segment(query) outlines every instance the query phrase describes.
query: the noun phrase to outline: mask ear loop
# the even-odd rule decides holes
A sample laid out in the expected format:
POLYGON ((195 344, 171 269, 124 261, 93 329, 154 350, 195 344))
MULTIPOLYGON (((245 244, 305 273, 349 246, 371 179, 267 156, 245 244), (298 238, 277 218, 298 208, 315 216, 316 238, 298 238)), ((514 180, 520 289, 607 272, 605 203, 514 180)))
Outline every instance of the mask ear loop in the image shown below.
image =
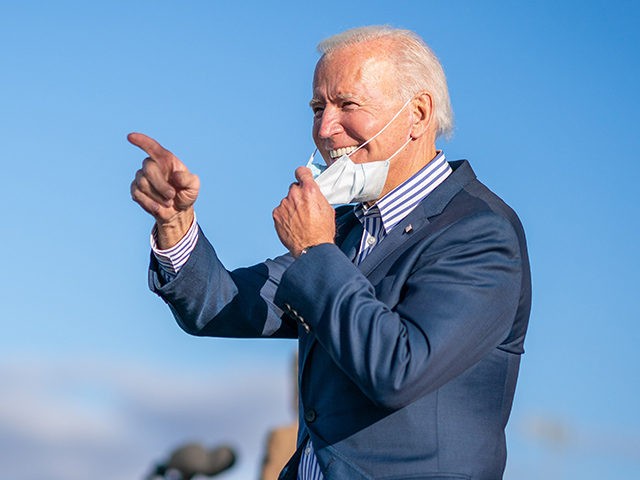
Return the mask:
POLYGON ((308 164, 314 163, 313 162, 314 158, 318 150, 316 146, 307 163, 308 164))
POLYGON ((411 142, 412 138, 410 135, 409 137, 403 145, 394 153, 386 160, 389 161, 391 160, 397 155, 411 142))
MULTIPOLYGON (((412 101, 414 97, 412 96, 407 100, 401 108, 389 121, 383 128, 372 137, 356 148, 354 151, 347 155, 348 158, 373 140, 378 136, 384 132, 391 124, 401 113, 408 104, 412 101)), ((408 144, 411 138, 392 156, 389 160, 394 156, 408 144)))

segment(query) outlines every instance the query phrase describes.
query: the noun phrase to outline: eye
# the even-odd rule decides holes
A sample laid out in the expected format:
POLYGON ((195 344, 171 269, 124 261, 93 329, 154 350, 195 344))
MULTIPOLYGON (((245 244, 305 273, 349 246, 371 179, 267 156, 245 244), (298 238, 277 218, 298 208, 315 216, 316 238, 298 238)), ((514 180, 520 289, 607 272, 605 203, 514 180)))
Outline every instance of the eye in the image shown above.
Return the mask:
POLYGON ((318 102, 313 101, 309 103, 312 110, 314 117, 318 118, 318 117, 322 116, 324 109, 325 108, 323 104, 318 102))
POLYGON ((342 109, 347 110, 352 110, 356 109, 359 105, 356 103, 352 101, 344 101, 342 104, 342 109))

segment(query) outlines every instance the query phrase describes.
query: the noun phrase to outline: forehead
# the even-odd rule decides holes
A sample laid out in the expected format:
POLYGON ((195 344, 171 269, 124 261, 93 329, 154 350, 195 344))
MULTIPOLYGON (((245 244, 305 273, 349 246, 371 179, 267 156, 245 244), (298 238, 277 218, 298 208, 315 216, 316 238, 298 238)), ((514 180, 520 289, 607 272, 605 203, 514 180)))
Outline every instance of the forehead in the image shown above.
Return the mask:
POLYGON ((385 53, 385 49, 369 43, 365 43, 342 48, 325 55, 321 58, 316 66, 313 83, 313 92, 315 98, 327 96, 339 96, 343 97, 381 94, 388 95, 394 87, 394 80, 395 66, 385 53))

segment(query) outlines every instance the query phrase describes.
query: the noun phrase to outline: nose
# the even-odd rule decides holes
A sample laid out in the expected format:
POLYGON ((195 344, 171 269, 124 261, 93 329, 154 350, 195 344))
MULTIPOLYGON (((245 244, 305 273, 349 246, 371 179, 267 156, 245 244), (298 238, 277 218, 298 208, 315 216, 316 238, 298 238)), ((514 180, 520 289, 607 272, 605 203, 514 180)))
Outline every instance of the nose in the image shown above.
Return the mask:
POLYGON ((344 132, 340 119, 339 110, 331 106, 327 105, 319 116, 315 118, 314 124, 318 139, 327 139, 338 133, 344 132))

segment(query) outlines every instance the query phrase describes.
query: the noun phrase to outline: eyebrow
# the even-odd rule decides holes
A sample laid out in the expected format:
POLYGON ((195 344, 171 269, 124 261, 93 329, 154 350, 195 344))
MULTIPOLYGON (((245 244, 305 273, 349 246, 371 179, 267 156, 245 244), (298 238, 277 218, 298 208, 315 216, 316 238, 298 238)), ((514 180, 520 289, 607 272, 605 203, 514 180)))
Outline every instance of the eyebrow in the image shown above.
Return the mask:
MULTIPOLYGON (((358 96, 354 94, 348 93, 341 93, 337 95, 336 94, 336 99, 339 100, 349 100, 358 99, 358 96)), ((309 106, 312 107, 324 104, 325 102, 315 97, 309 101, 309 106)))

